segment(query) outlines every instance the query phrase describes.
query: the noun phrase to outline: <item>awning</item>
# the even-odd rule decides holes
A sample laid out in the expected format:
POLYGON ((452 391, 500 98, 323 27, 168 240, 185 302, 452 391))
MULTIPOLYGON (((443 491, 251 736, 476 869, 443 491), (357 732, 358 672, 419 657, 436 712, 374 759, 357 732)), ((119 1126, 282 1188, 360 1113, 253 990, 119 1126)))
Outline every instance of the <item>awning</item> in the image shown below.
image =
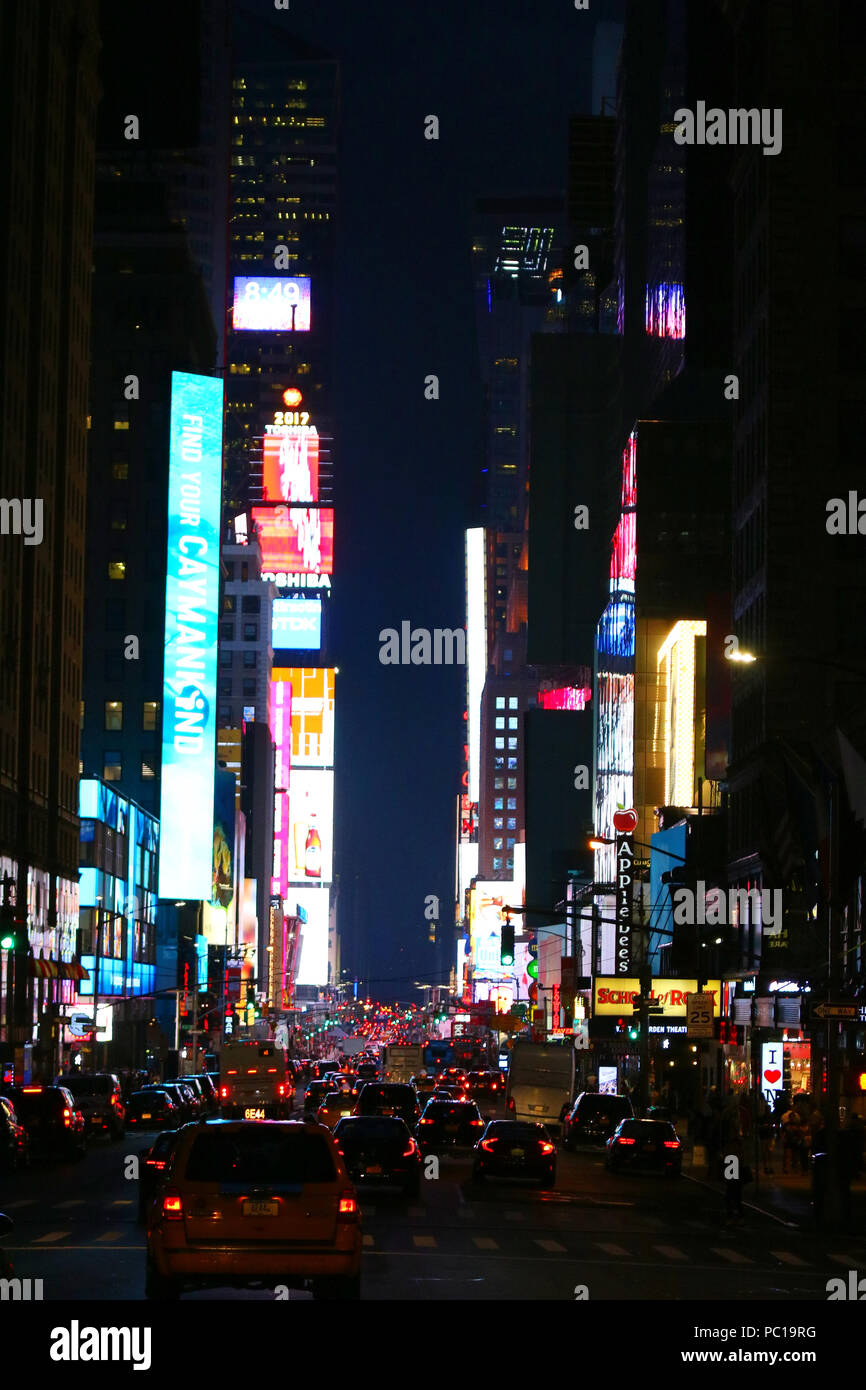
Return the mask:
POLYGON ((52 958, 46 960, 41 954, 39 958, 30 957, 29 966, 29 976, 33 978, 85 980, 90 978, 89 973, 75 957, 72 961, 56 961, 52 958))

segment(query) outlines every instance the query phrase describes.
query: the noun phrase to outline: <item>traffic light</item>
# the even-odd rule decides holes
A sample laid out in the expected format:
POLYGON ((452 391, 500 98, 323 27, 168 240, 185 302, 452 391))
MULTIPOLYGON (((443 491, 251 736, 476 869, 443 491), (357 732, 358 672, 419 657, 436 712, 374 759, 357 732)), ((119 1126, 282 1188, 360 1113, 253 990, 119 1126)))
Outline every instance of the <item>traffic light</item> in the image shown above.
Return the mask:
POLYGON ((628 1030, 628 1036, 631 1041, 638 1041, 640 1034, 640 1024, 638 1020, 634 1020, 629 1023, 628 1030))
POLYGON ((510 921, 506 921, 501 927, 500 963, 505 966, 513 966, 515 957, 515 933, 514 926, 510 921))
POLYGON ((625 1033, 625 1020, 622 1018, 617 1018, 614 1029, 615 1033, 620 1034, 625 1033))
POLYGON ((0 949, 14 951, 19 949, 21 944, 21 936, 14 919, 14 908, 8 904, 0 908, 0 949))

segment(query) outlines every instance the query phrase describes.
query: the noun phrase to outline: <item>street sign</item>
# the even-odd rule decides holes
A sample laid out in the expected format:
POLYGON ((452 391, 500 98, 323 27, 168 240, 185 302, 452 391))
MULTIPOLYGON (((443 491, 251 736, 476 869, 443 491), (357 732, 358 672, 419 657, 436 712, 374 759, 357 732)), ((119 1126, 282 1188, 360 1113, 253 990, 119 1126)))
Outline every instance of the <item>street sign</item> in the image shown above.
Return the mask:
POLYGON ((73 1013, 70 1018, 67 1025, 70 1033, 75 1037, 84 1037, 94 1032, 94 1022, 93 1018, 85 1014, 77 1013, 73 1013))
POLYGON ((848 1020, 863 1021, 866 1016, 866 1007, 855 1003, 825 1002, 813 1006, 812 1013, 814 1018, 830 1020, 848 1020))
POLYGON ((686 1013, 688 1036, 699 1038, 712 1038, 714 1033, 713 1020, 713 1008, 714 1002, 712 993, 689 993, 686 1002, 686 1013))

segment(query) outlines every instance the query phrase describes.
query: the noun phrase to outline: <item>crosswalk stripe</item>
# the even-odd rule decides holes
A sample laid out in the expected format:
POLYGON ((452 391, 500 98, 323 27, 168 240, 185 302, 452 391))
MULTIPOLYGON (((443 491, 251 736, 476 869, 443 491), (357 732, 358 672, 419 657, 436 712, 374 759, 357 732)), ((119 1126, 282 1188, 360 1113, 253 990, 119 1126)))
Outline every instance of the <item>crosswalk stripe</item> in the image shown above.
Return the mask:
POLYGON ((115 1231, 108 1231, 96 1238, 96 1243, 107 1243, 121 1239, 124 1234, 122 1231, 115 1231))
POLYGON ((604 1252, 610 1255, 628 1257, 629 1252, 621 1246, 615 1243, 595 1242, 596 1246, 604 1252))
POLYGON ((782 1262, 792 1266, 803 1267, 809 1267, 809 1262, 792 1253, 791 1251, 770 1251, 769 1253, 782 1262))
POLYGON ((412 1238, 414 1245, 418 1248, 436 1248, 437 1244, 436 1237, 431 1235, 422 1235, 414 1234, 412 1238))
POLYGON ((69 1231, 54 1231, 37 1238, 33 1243, 35 1244, 42 1243, 52 1243, 68 1237, 72 1233, 69 1231))
POLYGON ((711 1252, 716 1254, 732 1263, 741 1264, 751 1264, 755 1262, 740 1252, 724 1247, 710 1247, 711 1252))
POLYGON ((550 1253, 566 1253, 566 1248, 555 1240, 549 1239, 536 1238, 534 1243, 550 1253))
POLYGON ((684 1261, 688 1260, 688 1256, 678 1248, 666 1245, 659 1245, 652 1246, 652 1248, 671 1260, 679 1260, 684 1261))
POLYGON ((476 1236, 472 1238, 476 1247, 483 1250, 491 1250, 500 1249, 497 1241, 490 1237, 476 1236))
POLYGON ((362 1238, 362 1242, 365 1247, 373 1247, 375 1243, 373 1235, 368 1234, 364 1234, 362 1238))

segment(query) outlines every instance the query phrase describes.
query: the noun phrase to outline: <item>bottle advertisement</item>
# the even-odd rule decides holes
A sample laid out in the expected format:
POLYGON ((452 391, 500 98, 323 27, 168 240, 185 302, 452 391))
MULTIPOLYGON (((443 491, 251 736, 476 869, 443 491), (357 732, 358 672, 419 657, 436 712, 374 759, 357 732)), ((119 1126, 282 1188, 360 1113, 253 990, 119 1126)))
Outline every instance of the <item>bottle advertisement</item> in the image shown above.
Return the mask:
POLYGON ((333 769, 299 769, 293 767, 290 780, 289 810, 290 828, 289 878, 291 883, 311 885, 328 884, 332 881, 333 823, 333 769))

